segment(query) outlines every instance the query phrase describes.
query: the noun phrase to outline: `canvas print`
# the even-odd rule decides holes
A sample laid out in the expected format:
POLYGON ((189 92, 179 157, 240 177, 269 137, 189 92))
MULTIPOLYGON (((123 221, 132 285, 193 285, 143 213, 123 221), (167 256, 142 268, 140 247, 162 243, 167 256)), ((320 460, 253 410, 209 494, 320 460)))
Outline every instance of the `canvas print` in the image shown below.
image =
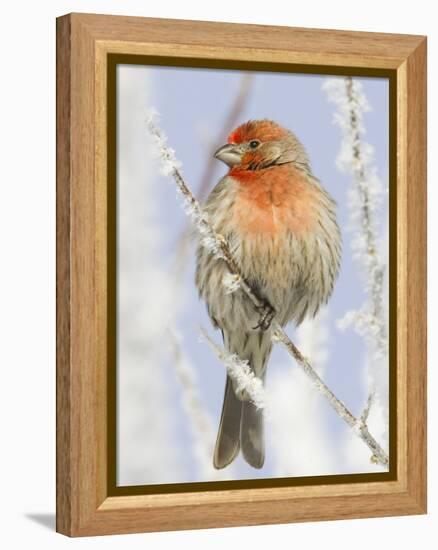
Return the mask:
POLYGON ((116 240, 117 260, 116 309, 117 315, 116 468, 117 486, 128 486, 307 477, 387 472, 390 466, 389 245, 389 81, 383 78, 119 64, 116 71, 116 240))

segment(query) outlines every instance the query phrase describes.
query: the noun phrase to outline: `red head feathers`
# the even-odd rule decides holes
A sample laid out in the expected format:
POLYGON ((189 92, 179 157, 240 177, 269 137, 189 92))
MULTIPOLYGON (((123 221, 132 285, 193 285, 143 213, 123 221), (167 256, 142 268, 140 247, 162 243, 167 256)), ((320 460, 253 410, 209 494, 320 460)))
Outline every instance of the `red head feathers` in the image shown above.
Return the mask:
POLYGON ((228 143, 233 144, 237 144, 256 139, 263 142, 285 138, 289 132, 273 121, 266 119, 253 121, 251 120, 241 125, 232 132, 228 137, 228 143))

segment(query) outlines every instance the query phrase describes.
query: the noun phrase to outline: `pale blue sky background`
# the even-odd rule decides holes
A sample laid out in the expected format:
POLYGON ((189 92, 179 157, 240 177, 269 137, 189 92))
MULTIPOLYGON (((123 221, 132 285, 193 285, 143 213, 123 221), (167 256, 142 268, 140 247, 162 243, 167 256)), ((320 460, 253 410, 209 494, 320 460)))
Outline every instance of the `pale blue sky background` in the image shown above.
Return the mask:
MULTIPOLYGON (((329 304, 328 328, 330 345, 325 377, 327 383, 355 414, 360 412, 365 397, 363 379, 365 348, 363 340, 352 331, 340 332, 334 324, 347 310, 358 309, 364 301, 363 283, 351 258, 350 235, 346 230, 349 215, 346 203, 347 188, 351 183, 351 176, 340 173, 335 164, 340 145, 341 130, 333 124, 334 105, 328 102, 322 87, 325 77, 313 75, 296 75, 273 73, 255 73, 248 100, 239 122, 254 118, 271 118, 294 132, 307 149, 314 173, 338 203, 338 217, 344 241, 341 271, 329 304)), ((155 107, 161 115, 161 125, 183 166, 184 175, 195 194, 210 151, 205 135, 215 144, 219 140, 226 141, 226 135, 218 135, 239 87, 241 73, 237 71, 131 66, 118 67, 119 86, 118 101, 119 109, 129 110, 128 99, 124 97, 122 80, 129 77, 141 87, 144 81, 144 108, 136 115, 130 110, 134 124, 144 124, 145 112, 150 107, 155 107)), ((185 350, 197 374, 203 403, 211 417, 216 431, 223 397, 224 370, 207 346, 198 341, 198 326, 202 325, 213 332, 203 304, 198 299, 193 281, 194 257, 192 250, 189 267, 180 282, 185 304, 177 319, 177 325, 183 337, 185 350)), ((192 451, 192 442, 187 417, 181 406, 181 389, 167 357, 153 367, 165 381, 167 400, 163 405, 169 414, 168 427, 172 444, 165 452, 172 452, 178 464, 178 474, 155 476, 146 468, 143 473, 137 467, 135 480, 129 473, 129 453, 119 453, 119 481, 140 484, 207 480, 201 478, 192 451)), ((158 204, 153 219, 162 229, 161 259, 163 271, 169 272, 173 260, 175 245, 187 219, 175 194, 175 187, 167 178, 158 174, 156 163, 150 163, 154 181, 154 198, 158 204)), ((378 173, 386 188, 388 176, 388 83, 387 79, 361 78, 364 91, 373 110, 365 115, 366 140, 373 145, 378 173)), ((265 466, 260 472, 250 468, 239 458, 233 471, 233 478, 269 477, 275 475, 269 432, 265 466)), ((329 406, 323 403, 321 413, 335 448, 345 435, 345 426, 329 406)), ((267 380, 291 360, 276 346, 270 361, 267 380)), ((135 453, 135 445, 154 446, 153 438, 137 430, 135 440, 131 437, 131 453, 135 453)), ((383 203, 379 220, 381 237, 385 236, 387 220, 387 204, 383 203)), ((211 187, 226 173, 226 167, 217 161, 211 187)), ((128 415, 123 419, 124 407, 119 405, 119 430, 127 429, 128 415)), ((130 367, 121 350, 118 359, 119 374, 130 367)), ((354 471, 351 466, 343 463, 340 456, 335 473, 354 471)), ((148 231, 148 220, 139 225, 138 231, 148 231)), ((122 124, 119 128, 119 143, 125 139, 122 124)), ((121 200, 118 207, 129 208, 129 202, 121 200)), ((289 326, 288 331, 293 337, 295 328, 289 326)), ((148 190, 144 201, 150 201, 148 190)))

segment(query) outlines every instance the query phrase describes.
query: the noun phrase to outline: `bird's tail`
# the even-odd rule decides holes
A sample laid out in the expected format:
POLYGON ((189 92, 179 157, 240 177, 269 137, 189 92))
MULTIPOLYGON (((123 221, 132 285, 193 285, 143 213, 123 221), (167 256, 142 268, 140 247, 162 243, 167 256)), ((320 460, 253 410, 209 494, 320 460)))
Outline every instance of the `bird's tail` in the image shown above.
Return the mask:
MULTIPOLYGON (((258 469, 263 466, 265 457, 264 440, 264 425, 263 410, 256 407, 247 395, 237 395, 231 379, 227 375, 223 405, 214 454, 214 466, 218 469, 224 468, 234 460, 241 448, 244 459, 253 467, 258 469)), ((226 347, 230 352, 238 354, 241 359, 246 359, 257 376, 264 379, 266 363, 271 350, 271 336, 266 333, 252 333, 237 341, 235 335, 231 338, 224 334, 224 342, 226 347)))
POLYGON ((222 411, 214 453, 214 467, 218 469, 222 469, 232 462, 238 454, 240 446, 240 430, 242 407, 242 401, 236 396, 231 379, 227 375, 222 411))
POLYGON ((242 403, 242 410, 240 426, 240 443, 243 455, 247 463, 253 467, 259 469, 263 466, 265 457, 264 436, 264 423, 263 410, 258 408, 250 401, 246 401, 242 403))

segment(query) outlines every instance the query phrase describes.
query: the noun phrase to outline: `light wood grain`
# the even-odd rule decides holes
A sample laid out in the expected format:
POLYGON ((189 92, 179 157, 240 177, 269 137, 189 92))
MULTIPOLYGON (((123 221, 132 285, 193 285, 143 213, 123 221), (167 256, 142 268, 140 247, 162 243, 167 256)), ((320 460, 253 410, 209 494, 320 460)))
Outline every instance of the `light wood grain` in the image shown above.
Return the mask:
MULTIPOLYGON (((286 53, 289 61, 294 60, 297 53, 301 56, 308 54, 312 56, 310 63, 315 64, 315 59, 323 59, 323 65, 330 65, 335 57, 339 55, 339 63, 345 65, 346 60, 354 59, 354 66, 363 66, 361 60, 364 57, 375 60, 373 66, 380 67, 383 62, 391 63, 394 69, 403 63, 421 41, 422 37, 418 36, 394 34, 306 29, 281 26, 272 27, 264 25, 244 25, 238 24, 115 16, 72 14, 73 21, 84 26, 98 41, 109 40, 116 45, 118 41, 122 43, 152 44, 157 45, 162 44, 173 48, 175 53, 183 52, 182 46, 192 48, 201 47, 207 49, 212 48, 226 55, 229 50, 238 49, 253 55, 265 55, 269 52, 282 51, 286 53)), ((299 57, 301 64, 304 57, 299 57)))
POLYGON ((71 63, 70 30, 70 22, 69 17, 57 20, 57 166, 56 243, 57 283, 56 285, 57 365, 56 433, 57 439, 57 507, 56 526, 58 531, 68 533, 72 516, 71 501, 71 471, 72 463, 70 453, 71 445, 70 412, 72 406, 70 396, 70 288, 71 284, 70 267, 70 133, 71 124, 70 107, 71 102, 70 89, 70 67, 71 63))
MULTIPOLYGON (((408 358, 407 353, 408 317, 407 306, 407 293, 406 289, 408 272, 407 257, 407 242, 408 228, 406 223, 407 217, 408 184, 407 173, 407 156, 400 153, 397 157, 397 192, 396 196, 397 210, 397 278, 400 282, 397 286, 397 386, 397 398, 398 402, 397 417, 398 476, 399 480, 407 480, 408 471, 407 454, 407 381, 408 358)), ((408 147, 407 134, 407 73, 406 62, 397 70, 397 151, 406 151, 408 147)), ((404 488, 407 489, 407 481, 404 488)))
POLYGON ((414 36, 319 30, 73 14, 58 19, 57 38, 57 127, 57 450, 57 531, 71 536, 286 522, 424 513, 426 508, 426 421, 425 398, 426 372, 426 189, 425 38, 414 36), (375 68, 397 71, 397 357, 397 450, 397 481, 260 489, 246 489, 192 493, 111 497, 107 491, 106 314, 107 269, 106 242, 106 74, 108 53, 122 53, 297 64, 301 66, 375 68))
POLYGON ((406 152, 407 164, 406 176, 407 182, 407 217, 406 221, 407 231, 407 279, 406 284, 407 302, 406 306, 407 314, 407 412, 407 461, 409 470, 408 481, 408 490, 413 499, 425 510, 426 506, 426 458, 426 375, 427 333, 426 300, 427 248, 426 243, 427 223, 426 196, 427 192, 426 181, 426 108, 427 102, 426 69, 426 41, 423 41, 407 59, 407 148, 406 152))

